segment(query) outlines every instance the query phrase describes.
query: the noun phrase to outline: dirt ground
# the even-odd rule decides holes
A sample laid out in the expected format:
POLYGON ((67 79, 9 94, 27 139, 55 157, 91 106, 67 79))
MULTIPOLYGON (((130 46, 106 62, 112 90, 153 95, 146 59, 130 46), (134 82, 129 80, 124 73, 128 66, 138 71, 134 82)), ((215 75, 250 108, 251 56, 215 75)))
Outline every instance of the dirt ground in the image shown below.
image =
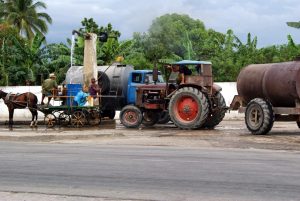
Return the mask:
POLYGON ((106 120, 99 126, 94 127, 74 128, 61 128, 57 127, 53 129, 46 129, 45 126, 40 126, 36 129, 31 129, 26 125, 15 125, 13 131, 9 131, 6 125, 0 125, 0 140, 19 141, 32 141, 52 143, 94 143, 112 145, 129 145, 152 146, 171 146, 192 147, 196 148, 201 147, 239 148, 246 149, 252 148, 257 149, 290 150, 300 151, 300 131, 295 122, 275 122, 273 128, 269 134, 265 135, 254 135, 250 134, 242 120, 225 120, 213 130, 182 130, 177 128, 171 123, 164 125, 159 125, 149 128, 142 127, 138 129, 127 129, 117 120, 110 121, 106 120))

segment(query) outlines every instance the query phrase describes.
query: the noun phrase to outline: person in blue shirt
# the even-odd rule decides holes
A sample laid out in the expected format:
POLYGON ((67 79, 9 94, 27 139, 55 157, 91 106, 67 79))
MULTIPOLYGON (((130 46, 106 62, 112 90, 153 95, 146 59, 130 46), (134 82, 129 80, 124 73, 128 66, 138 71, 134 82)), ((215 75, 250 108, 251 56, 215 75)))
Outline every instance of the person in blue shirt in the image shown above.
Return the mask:
POLYGON ((74 98, 74 105, 77 106, 83 106, 85 105, 87 101, 87 97, 89 96, 88 89, 88 87, 84 86, 83 89, 78 92, 74 98))

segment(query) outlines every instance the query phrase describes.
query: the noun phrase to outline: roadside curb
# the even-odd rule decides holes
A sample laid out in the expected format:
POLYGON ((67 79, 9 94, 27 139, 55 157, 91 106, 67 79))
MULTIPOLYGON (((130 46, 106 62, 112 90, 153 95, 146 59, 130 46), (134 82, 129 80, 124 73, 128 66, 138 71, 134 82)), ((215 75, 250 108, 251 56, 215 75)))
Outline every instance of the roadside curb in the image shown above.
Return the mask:
POLYGON ((67 135, 61 134, 49 134, 25 136, 17 135, 19 136, 14 135, 14 133, 10 134, 12 135, 0 135, 0 141, 11 141, 30 142, 50 142, 66 140, 82 140, 93 139, 113 137, 124 137, 125 135, 119 133, 107 134, 91 134, 83 135, 85 134, 79 135, 73 135, 65 134, 67 135))

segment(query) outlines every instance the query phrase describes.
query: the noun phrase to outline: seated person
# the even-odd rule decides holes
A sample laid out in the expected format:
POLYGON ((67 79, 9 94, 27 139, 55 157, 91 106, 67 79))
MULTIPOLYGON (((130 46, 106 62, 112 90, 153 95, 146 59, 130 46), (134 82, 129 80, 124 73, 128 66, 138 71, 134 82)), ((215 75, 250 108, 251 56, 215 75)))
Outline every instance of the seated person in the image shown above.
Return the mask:
POLYGON ((191 75, 192 73, 192 71, 185 65, 179 65, 178 64, 170 66, 172 67, 172 71, 175 72, 179 72, 177 81, 178 81, 179 84, 184 84, 185 82, 185 75, 191 75))
POLYGON ((88 87, 84 86, 83 89, 78 92, 74 98, 74 106, 83 106, 85 105, 87 101, 87 97, 89 96, 88 89, 88 87))
POLYGON ((49 105, 50 101, 52 97, 50 97, 54 94, 52 94, 53 90, 57 90, 58 84, 57 86, 56 77, 54 73, 51 73, 49 76, 49 78, 45 80, 44 81, 42 85, 42 97, 41 104, 44 105, 44 99, 47 95, 48 97, 47 105, 49 105))

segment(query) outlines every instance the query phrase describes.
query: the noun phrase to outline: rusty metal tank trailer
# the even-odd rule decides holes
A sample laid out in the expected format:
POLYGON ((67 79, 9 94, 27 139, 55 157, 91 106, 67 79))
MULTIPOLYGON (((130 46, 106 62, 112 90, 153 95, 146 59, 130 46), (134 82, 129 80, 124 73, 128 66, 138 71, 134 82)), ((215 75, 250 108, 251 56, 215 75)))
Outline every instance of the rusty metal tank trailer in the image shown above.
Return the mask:
POLYGON ((253 134, 267 134, 272 129, 274 121, 295 121, 299 128, 300 124, 300 61, 293 61, 291 62, 269 64, 255 64, 245 67, 240 73, 237 79, 237 87, 238 95, 235 96, 230 106, 231 110, 239 110, 240 113, 245 113, 245 123, 249 131, 253 134))

